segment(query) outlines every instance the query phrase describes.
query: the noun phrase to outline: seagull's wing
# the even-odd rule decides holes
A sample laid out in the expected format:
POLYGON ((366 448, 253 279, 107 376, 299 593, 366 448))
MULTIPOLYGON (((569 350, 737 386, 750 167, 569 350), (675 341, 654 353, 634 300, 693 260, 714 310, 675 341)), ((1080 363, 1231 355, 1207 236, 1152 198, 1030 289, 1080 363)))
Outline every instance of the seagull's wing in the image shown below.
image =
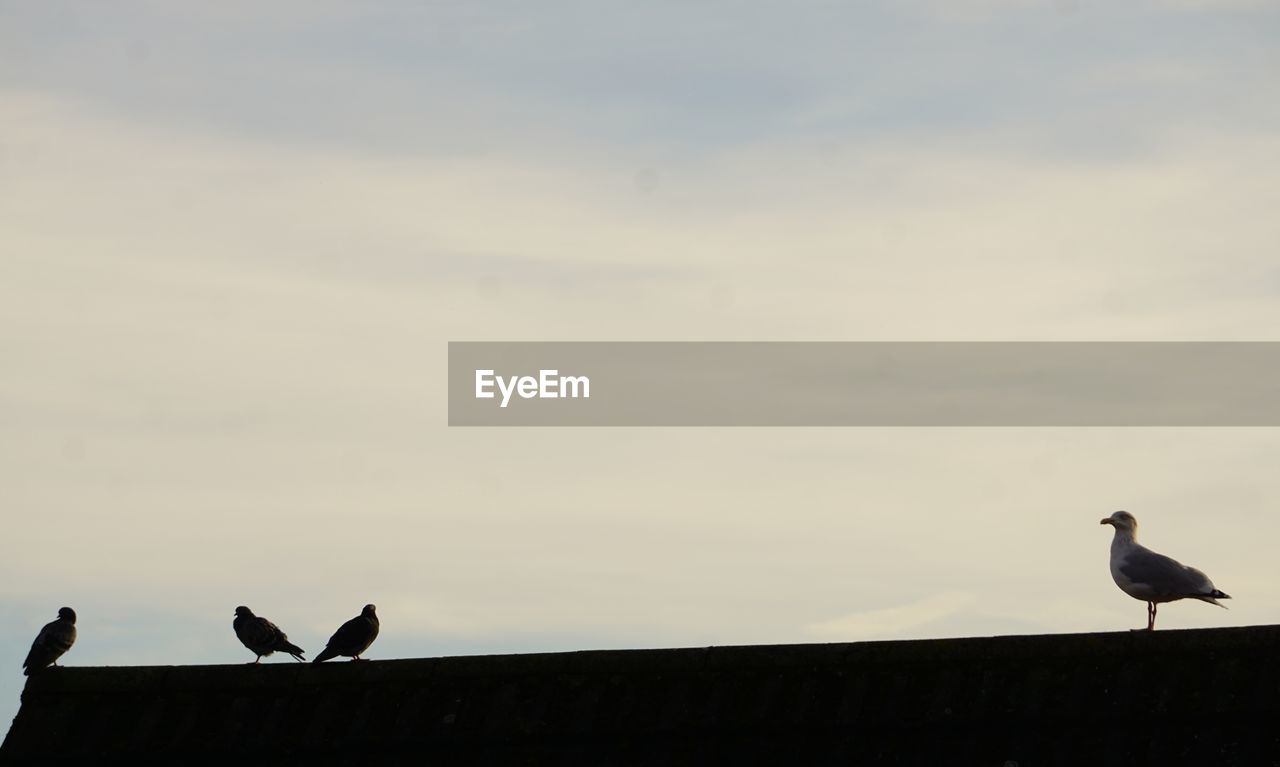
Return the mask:
POLYGON ((1150 589, 1153 596, 1168 598, 1211 597, 1220 595, 1209 578, 1202 571, 1186 566, 1171 558, 1157 553, 1140 546, 1136 546, 1126 553, 1119 565, 1120 572, 1133 583, 1143 585, 1150 589))

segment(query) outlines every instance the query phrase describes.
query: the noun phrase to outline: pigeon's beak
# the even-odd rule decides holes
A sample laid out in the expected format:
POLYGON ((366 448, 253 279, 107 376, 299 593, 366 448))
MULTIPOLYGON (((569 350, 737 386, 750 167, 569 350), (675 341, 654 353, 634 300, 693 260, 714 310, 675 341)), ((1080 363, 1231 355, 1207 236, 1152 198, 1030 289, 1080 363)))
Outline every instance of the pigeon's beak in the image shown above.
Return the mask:
POLYGON ((1100 524, 1107 525, 1114 525, 1113 519, 1109 518, 1103 518, 1100 522, 1100 524))

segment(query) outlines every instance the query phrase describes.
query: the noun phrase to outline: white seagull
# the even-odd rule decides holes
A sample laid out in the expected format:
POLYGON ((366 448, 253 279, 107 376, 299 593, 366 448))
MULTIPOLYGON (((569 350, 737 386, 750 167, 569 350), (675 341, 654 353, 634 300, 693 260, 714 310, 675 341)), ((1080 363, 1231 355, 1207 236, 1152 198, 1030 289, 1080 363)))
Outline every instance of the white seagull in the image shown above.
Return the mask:
POLYGON ((1114 581, 1121 590, 1135 599, 1147 602, 1148 621, 1146 630, 1153 630, 1158 604, 1188 598, 1196 599, 1223 607, 1217 600, 1231 598, 1217 588, 1202 571, 1184 565, 1169 557, 1156 553, 1137 543, 1136 536, 1138 524, 1136 518, 1126 511, 1117 511, 1099 523, 1113 526, 1114 532, 1110 556, 1110 570, 1114 581))

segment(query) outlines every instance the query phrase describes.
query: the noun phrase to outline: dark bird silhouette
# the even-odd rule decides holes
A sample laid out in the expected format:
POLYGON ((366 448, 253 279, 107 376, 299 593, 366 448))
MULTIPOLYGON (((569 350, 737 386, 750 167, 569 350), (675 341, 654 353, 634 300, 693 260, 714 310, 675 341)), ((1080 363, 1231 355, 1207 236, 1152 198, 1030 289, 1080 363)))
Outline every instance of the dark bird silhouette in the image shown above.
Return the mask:
POLYGON ((319 663, 339 655, 350 657, 354 660, 361 660, 360 655, 372 644, 379 632, 380 624, 374 604, 366 604, 363 609, 361 615, 342 624, 329 640, 324 650, 312 662, 319 663))
POLYGON ((305 661, 302 649, 288 641, 287 635, 273 623, 265 618, 257 616, 246 606, 240 606, 235 609, 235 618, 233 622, 233 628, 237 636, 245 647, 254 652, 257 657, 253 663, 259 663, 262 657, 269 656, 277 651, 287 653, 299 661, 305 661))
POLYGON ((68 651, 76 641, 77 631, 75 626, 76 614, 72 608, 63 607, 58 610, 58 618, 44 626, 36 637, 26 658, 23 663, 24 675, 28 675, 51 665, 56 665, 56 660, 68 651))

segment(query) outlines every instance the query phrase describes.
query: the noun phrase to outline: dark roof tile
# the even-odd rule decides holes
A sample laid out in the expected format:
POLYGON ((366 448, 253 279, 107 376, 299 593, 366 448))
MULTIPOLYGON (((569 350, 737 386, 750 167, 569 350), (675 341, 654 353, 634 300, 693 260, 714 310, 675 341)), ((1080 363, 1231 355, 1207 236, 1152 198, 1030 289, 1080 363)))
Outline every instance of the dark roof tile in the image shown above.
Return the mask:
POLYGON ((1280 643, 1280 626, 1227 629, 839 644, 587 652, 339 663, 127 668, 55 668, 29 677, 20 712, 0 751, 4 765, 69 760, 88 765, 128 759, 137 763, 325 764, 356 758, 356 763, 549 763, 575 765, 850 763, 914 764, 1126 765, 1161 762, 1236 765, 1280 763, 1280 740, 1275 729, 1280 672, 1273 658, 1280 643))

